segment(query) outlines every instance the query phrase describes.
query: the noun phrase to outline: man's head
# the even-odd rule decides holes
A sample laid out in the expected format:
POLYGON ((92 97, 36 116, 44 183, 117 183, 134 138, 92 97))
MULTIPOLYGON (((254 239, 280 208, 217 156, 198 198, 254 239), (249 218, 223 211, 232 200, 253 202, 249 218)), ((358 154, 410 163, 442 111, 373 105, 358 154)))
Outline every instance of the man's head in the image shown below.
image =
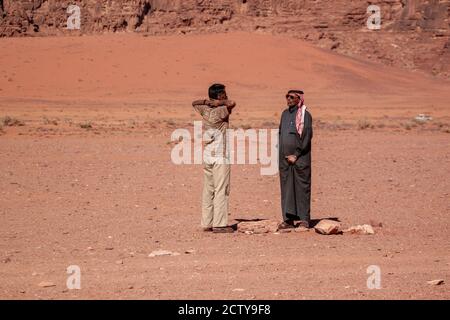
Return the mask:
POLYGON ((217 100, 227 100, 227 95, 225 90, 225 86, 222 84, 214 84, 210 86, 208 91, 209 97, 210 99, 217 100))
POLYGON ((286 96, 287 104, 289 107, 293 107, 299 105, 300 101, 302 101, 303 97, 303 91, 299 90, 289 90, 286 96))

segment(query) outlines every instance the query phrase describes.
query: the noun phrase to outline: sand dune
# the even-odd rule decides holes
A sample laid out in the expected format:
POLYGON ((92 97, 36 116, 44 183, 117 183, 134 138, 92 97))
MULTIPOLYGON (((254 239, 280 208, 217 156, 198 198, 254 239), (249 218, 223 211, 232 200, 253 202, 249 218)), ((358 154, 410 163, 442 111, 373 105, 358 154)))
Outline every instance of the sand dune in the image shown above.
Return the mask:
POLYGON ((339 114, 349 116, 347 111, 356 109, 368 116, 376 115, 378 108, 403 108, 433 112, 445 116, 448 112, 450 97, 450 82, 425 75, 354 59, 313 47, 309 44, 290 37, 241 33, 226 34, 150 37, 126 34, 53 38, 1 39, 2 43, 0 58, 0 105, 32 105, 38 103, 68 107, 73 106, 102 106, 145 105, 155 107, 179 106, 188 105, 191 99, 205 96, 208 85, 218 81, 226 84, 232 97, 241 103, 242 111, 259 113, 272 110, 284 102, 284 93, 289 88, 300 88, 305 89, 307 102, 316 108, 320 115, 334 114, 336 108, 340 107, 339 114))

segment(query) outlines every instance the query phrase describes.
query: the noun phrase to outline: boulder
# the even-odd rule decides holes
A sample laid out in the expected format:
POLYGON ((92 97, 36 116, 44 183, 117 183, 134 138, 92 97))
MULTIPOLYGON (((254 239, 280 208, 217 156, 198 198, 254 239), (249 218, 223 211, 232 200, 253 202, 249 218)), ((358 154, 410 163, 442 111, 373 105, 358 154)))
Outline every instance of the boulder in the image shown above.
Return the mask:
POLYGON ((314 228, 316 232, 324 235, 328 235, 337 234, 341 233, 341 225, 339 222, 332 220, 324 219, 319 222, 314 228))
POLYGON ((254 234, 273 233, 278 231, 278 228, 279 222, 274 220, 262 220, 258 221, 250 221, 240 222, 237 227, 237 231, 248 234, 254 234))

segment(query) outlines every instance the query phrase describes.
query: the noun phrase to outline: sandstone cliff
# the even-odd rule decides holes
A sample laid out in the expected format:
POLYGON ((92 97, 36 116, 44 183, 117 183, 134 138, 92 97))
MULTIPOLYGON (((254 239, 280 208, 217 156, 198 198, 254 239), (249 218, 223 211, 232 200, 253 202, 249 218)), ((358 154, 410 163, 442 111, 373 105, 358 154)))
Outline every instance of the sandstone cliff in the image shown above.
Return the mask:
POLYGON ((119 0, 0 0, 0 36, 36 36, 82 34, 88 34, 108 32, 139 32, 145 34, 171 34, 176 33, 244 31, 282 33, 310 41, 321 47, 348 55, 419 70, 450 78, 450 0, 381 0, 377 1, 269 0, 134 0, 127 1, 119 0), (369 15, 367 8, 370 3, 381 7, 381 30, 370 30, 365 26, 369 15), (66 11, 70 3, 80 6, 81 26, 80 30, 66 30, 69 15, 66 11))

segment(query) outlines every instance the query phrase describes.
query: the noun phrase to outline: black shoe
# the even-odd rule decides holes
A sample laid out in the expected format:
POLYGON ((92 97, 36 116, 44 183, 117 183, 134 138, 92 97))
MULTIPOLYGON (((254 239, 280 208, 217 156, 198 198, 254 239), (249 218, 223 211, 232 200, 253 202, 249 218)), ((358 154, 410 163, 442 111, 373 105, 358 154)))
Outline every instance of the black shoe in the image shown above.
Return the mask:
POLYGON ((300 220, 300 221, 297 225, 296 227, 301 227, 309 229, 309 222, 305 220, 300 220))
POLYGON ((281 230, 287 229, 291 229, 295 228, 295 226, 292 220, 289 220, 285 221, 279 224, 278 229, 281 230))

